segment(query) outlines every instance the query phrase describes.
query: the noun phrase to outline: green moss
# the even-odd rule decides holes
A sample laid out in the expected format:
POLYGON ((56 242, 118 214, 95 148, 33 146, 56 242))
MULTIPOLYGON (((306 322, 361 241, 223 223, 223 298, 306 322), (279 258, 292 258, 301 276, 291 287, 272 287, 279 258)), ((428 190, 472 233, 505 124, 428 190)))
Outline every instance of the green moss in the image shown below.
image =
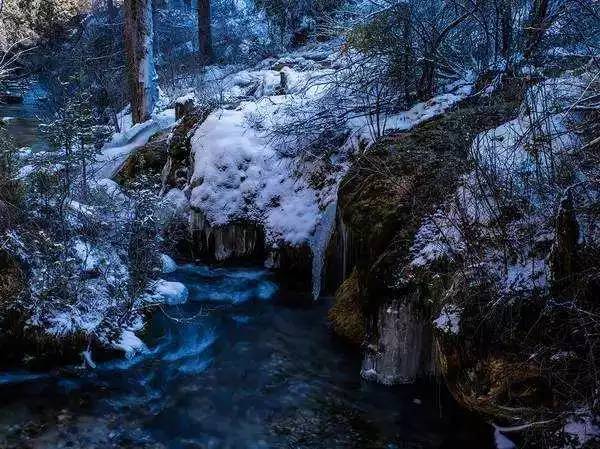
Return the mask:
POLYGON ((358 272, 355 270, 352 274, 340 287, 336 293, 335 298, 335 302, 328 315, 334 331, 338 335, 356 345, 361 345, 365 338, 366 331, 365 318, 362 309, 359 285, 358 272))
POLYGON ((151 178, 155 178, 159 176, 167 160, 168 140, 169 133, 159 133, 151 138, 148 143, 131 154, 120 169, 116 176, 116 181, 125 186, 143 176, 151 178))
POLYGON ((394 277, 406 262, 409 248, 423 218, 442 202, 450 192, 454 191, 460 176, 469 169, 467 157, 471 143, 477 134, 497 126, 513 118, 518 111, 518 102, 506 100, 499 94, 492 98, 477 97, 464 102, 454 110, 421 125, 409 132, 392 135, 381 140, 374 147, 358 160, 344 180, 340 190, 340 205, 344 221, 349 227, 357 256, 357 266, 368 278, 366 287, 369 297, 382 299, 388 296, 388 286, 394 284, 394 277))

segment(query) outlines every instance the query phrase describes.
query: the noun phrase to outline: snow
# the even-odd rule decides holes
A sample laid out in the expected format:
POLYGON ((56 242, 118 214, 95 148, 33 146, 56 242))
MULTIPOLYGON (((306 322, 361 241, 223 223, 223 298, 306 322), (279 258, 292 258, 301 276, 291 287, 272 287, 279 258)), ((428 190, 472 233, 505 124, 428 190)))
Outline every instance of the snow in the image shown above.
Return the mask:
POLYGON ((438 318, 433 322, 435 327, 441 331, 447 334, 452 335, 458 335, 460 331, 460 324, 462 309, 455 305, 451 304, 447 304, 443 306, 443 307, 438 318))
POLYGON ((120 186, 114 181, 105 177, 104 179, 92 180, 89 184, 91 189, 96 189, 101 190, 112 199, 122 202, 127 202, 128 200, 124 193, 122 191, 120 186))
POLYGON ((515 449, 516 445, 501 432, 501 429, 495 426, 494 433, 494 440, 496 449, 515 449))
POLYGON ((183 105, 191 101, 195 103, 196 101, 196 95, 192 92, 179 97, 175 100, 175 103, 179 105, 183 105))
POLYGON ((570 416, 567 420, 563 428, 564 433, 578 445, 575 447, 581 447, 589 442, 596 441, 600 441, 600 426, 597 420, 593 420, 591 413, 588 411, 582 411, 576 416, 570 416))
POLYGON ((92 249, 91 245, 79 239, 76 239, 74 248, 77 256, 81 262, 84 270, 89 272, 97 269, 100 267, 101 261, 99 256, 97 252, 92 249))
POLYGON ((162 267, 162 272, 165 274, 174 273, 177 269, 177 264, 172 258, 165 254, 160 255, 162 267))
POLYGON ((113 343, 113 348, 119 350, 125 353, 125 357, 129 359, 133 358, 136 354, 146 352, 148 351, 148 349, 144 342, 138 337, 135 334, 132 330, 124 330, 121 334, 118 340, 113 343))
POLYGON ((92 369, 96 369, 96 364, 93 360, 91 350, 87 350, 82 352, 81 354, 83 359, 83 363, 84 367, 88 367, 92 369))
POLYGON ((137 124, 113 136, 110 142, 105 145, 97 159, 95 173, 96 179, 113 178, 131 153, 148 143, 151 137, 160 132, 168 130, 174 126, 176 122, 174 109, 167 109, 167 110, 154 114, 151 119, 143 123, 137 124))
POLYGON ((186 303, 189 296, 189 292, 186 286, 179 282, 173 282, 160 279, 154 283, 151 289, 152 292, 150 296, 151 300, 157 300, 161 302, 164 302, 169 305, 180 305, 186 303))
POLYGON ((304 179, 295 179, 292 175, 294 161, 281 158, 259 131, 249 127, 246 121, 256 109, 258 104, 246 102, 235 110, 222 110, 212 113, 198 129, 192 139, 192 146, 194 157, 194 171, 190 185, 198 185, 191 191, 190 207, 202 211, 212 225, 221 225, 244 218, 261 222, 266 226, 268 242, 286 241, 294 246, 307 241, 313 232, 320 213, 316 193, 304 179))
POLYGON ((527 259, 522 262, 514 264, 508 266, 506 272, 506 276, 504 280, 503 291, 507 294, 511 292, 515 293, 530 292, 537 290, 543 290, 549 285, 547 280, 549 276, 547 264, 545 259, 527 259))

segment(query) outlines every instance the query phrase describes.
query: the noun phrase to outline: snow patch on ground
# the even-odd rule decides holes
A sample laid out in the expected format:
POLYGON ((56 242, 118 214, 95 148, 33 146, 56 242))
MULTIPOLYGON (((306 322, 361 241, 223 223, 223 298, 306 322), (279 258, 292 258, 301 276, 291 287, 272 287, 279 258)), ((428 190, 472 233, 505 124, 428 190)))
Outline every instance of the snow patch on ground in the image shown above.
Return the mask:
POLYGON ((136 354, 143 353, 148 351, 148 349, 144 342, 138 337, 135 334, 132 330, 124 330, 118 340, 113 343, 113 348, 124 352, 126 358, 129 359, 133 358, 136 354))
POLYGON ((589 411, 580 413, 576 416, 570 416, 567 420, 563 428, 563 430, 572 443, 576 445, 575 447, 581 447, 590 442, 600 442, 600 425, 597 419, 593 419, 591 414, 589 411))

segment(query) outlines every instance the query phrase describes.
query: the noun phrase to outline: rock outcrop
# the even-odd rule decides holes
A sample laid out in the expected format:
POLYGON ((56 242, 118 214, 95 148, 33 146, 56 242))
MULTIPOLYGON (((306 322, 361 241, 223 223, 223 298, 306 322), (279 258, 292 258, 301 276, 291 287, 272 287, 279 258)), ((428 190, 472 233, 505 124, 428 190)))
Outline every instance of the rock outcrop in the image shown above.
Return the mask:
MULTIPOLYGON (((410 383, 421 377, 432 376, 435 372, 436 350, 433 335, 433 304, 441 289, 438 284, 444 280, 430 279, 427 275, 406 277, 401 274, 408 269, 410 247, 423 217, 434 209, 447 193, 455 190, 460 177, 467 169, 467 155, 471 142, 477 134, 506 121, 515 115, 519 105, 518 98, 491 97, 475 97, 464 101, 452 111, 419 126, 413 130, 385 138, 357 161, 341 185, 339 197, 338 230, 329 252, 330 256, 348 266, 344 271, 357 269, 350 279, 358 284, 360 313, 356 315, 364 317, 365 339, 363 343, 365 353, 362 372, 364 377, 386 384, 410 383)), ((343 308, 348 299, 345 295, 339 295, 332 311, 333 328, 344 336, 346 330, 337 323, 335 311, 343 308)))
POLYGON ((212 226, 200 211, 191 210, 190 225, 193 246, 194 256, 206 260, 220 262, 258 261, 262 262, 264 258, 264 232, 259 224, 241 222, 228 224, 220 226, 212 226))

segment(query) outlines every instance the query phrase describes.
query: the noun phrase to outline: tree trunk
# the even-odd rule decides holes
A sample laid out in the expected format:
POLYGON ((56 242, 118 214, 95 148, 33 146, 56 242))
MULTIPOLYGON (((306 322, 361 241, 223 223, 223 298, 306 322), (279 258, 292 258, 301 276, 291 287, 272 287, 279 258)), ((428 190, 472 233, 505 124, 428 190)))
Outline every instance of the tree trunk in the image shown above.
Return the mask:
POLYGON ((212 49, 211 11, 210 0, 198 0, 197 12, 198 18, 198 31, 199 35, 198 37, 200 62, 204 65, 211 62, 213 56, 212 49))
POLYGON ((579 237, 579 226, 575 212, 571 193, 568 190, 561 201, 555 221, 555 231, 556 237, 550 252, 549 261, 552 278, 552 288, 555 294, 560 294, 569 288, 578 267, 577 249, 577 245, 579 237))
POLYGON ((153 41, 152 0, 125 0, 125 24, 124 37, 130 88, 132 118, 134 123, 140 123, 148 120, 153 112, 158 97, 157 76, 154 64, 153 41))
POLYGON ((411 9, 409 3, 402 3, 400 9, 400 18, 402 26, 402 36, 404 43, 404 48, 402 60, 403 72, 403 87, 406 106, 409 106, 412 100, 411 97, 411 89, 413 78, 413 62, 412 39, 411 9))
POLYGON ((511 54, 512 50, 513 28, 512 7, 511 0, 502 0, 501 5, 500 17, 501 37, 501 54, 509 67, 510 64, 511 54))
POLYGON ((524 54, 525 58, 528 59, 532 57, 537 51, 544 35, 550 24, 548 16, 549 0, 534 0, 534 3, 532 7, 531 18, 525 32, 526 38, 524 54))
POLYGON ((436 65, 434 61, 434 56, 429 55, 423 60, 422 73, 418 85, 417 94, 420 100, 427 100, 433 96, 436 65))
POLYGON ((118 15, 118 9, 114 2, 114 0, 106 0, 106 3, 109 20, 109 23, 114 23, 118 15))

